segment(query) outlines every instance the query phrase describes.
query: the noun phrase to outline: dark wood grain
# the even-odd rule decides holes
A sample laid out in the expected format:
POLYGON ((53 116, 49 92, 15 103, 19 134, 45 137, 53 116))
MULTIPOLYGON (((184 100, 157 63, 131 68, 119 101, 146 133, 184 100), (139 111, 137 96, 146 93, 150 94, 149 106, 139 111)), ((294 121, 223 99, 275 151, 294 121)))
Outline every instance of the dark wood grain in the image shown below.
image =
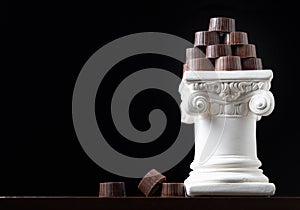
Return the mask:
POLYGON ((11 209, 34 210, 64 210, 68 209, 77 210, 81 209, 96 210, 119 210, 123 209, 140 210, 172 210, 176 209, 185 210, 197 209, 206 210, 264 210, 268 209, 277 210, 300 210, 300 197, 200 197, 196 198, 176 197, 161 198, 159 197, 133 197, 109 198, 87 197, 7 197, 0 199, 0 209, 11 210, 11 209))

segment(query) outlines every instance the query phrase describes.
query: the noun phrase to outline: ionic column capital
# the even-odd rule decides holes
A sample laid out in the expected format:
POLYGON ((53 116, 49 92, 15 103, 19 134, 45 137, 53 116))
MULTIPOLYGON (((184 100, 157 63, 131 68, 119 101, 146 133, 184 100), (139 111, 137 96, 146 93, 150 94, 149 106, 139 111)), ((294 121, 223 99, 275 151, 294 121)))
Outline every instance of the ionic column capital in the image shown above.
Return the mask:
POLYGON ((182 101, 181 107, 182 113, 182 122, 191 123, 194 116, 208 117, 245 117, 250 112, 258 116, 258 120, 262 116, 266 116, 272 112, 274 108, 274 98, 271 92, 269 91, 272 77, 273 75, 271 70, 242 71, 222 72, 207 72, 196 71, 186 72, 179 89, 182 101))

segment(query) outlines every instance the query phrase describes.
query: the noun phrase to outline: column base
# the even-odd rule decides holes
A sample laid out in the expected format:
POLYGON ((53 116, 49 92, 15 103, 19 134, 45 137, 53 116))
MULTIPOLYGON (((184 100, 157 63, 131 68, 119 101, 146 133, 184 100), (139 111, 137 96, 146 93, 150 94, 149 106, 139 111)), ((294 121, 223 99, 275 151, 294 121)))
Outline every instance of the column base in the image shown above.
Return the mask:
POLYGON ((275 185, 272 183, 249 182, 247 183, 189 183, 185 182, 184 184, 186 189, 186 192, 187 196, 192 196, 213 195, 219 195, 246 196, 269 196, 274 195, 275 191, 275 185))

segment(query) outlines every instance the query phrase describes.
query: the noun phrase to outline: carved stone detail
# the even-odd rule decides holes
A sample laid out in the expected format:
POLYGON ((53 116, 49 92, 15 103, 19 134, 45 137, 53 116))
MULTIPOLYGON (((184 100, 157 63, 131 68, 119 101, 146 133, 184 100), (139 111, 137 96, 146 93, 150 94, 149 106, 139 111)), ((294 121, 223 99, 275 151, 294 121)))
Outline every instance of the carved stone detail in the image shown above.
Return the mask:
POLYGON ((203 113, 207 111, 209 104, 208 105, 208 100, 203 96, 198 95, 194 97, 191 97, 190 103, 191 111, 194 112, 199 113, 203 113))
POLYGON ((269 82, 265 81, 266 82, 258 81, 236 81, 230 82, 226 81, 210 81, 208 82, 199 82, 193 83, 193 88, 194 90, 205 91, 209 93, 218 94, 220 98, 221 98, 226 101, 232 101, 236 100, 242 95, 249 92, 259 90, 268 90, 270 86, 269 82))
POLYGON ((242 117, 247 115, 249 110, 247 106, 247 103, 238 103, 234 104, 234 103, 221 104, 214 102, 212 102, 210 108, 210 114, 216 117, 220 116, 235 117, 242 117))
POLYGON ((273 111, 274 107, 274 98, 271 92, 265 91, 259 91, 254 95, 252 96, 250 101, 249 102, 249 107, 251 111, 255 114, 260 116, 264 116, 268 115, 273 111))
MULTIPOLYGON (((248 102, 250 99, 250 97, 246 98, 246 100, 240 101, 223 102, 219 100, 214 100, 210 98, 204 94, 203 95, 198 93, 196 94, 192 94, 189 99, 189 102, 187 107, 188 111, 187 112, 191 115, 200 115, 210 117, 208 116, 215 117, 220 117, 224 116, 229 117, 242 117, 247 115, 249 111, 248 102)), ((254 110, 254 105, 252 105, 252 106, 254 110)), ((256 101, 255 99, 254 102, 256 101)), ((258 112, 257 110, 256 113, 258 112)))
POLYGON ((268 91, 270 87, 270 80, 260 81, 239 80, 229 81, 223 81, 220 79, 217 81, 188 81, 185 85, 190 86, 186 90, 186 95, 189 95, 188 103, 186 107, 186 112, 191 115, 196 115, 201 114, 207 116, 222 117, 220 116, 233 117, 245 117, 250 111, 258 116, 257 120, 262 116, 266 116, 272 112, 274 107, 274 99, 272 94, 268 91))

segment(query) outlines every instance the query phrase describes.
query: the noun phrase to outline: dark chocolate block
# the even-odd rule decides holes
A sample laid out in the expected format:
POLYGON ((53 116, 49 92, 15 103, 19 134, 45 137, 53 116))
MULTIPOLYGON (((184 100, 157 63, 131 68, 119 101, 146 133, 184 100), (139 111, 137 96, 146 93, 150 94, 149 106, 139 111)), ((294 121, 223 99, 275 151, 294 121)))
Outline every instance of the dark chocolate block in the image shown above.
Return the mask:
POLYGON ((215 65, 215 70, 218 71, 227 71, 238 70, 242 70, 241 64, 241 60, 240 57, 236 56, 224 56, 217 59, 216 58, 215 65))

